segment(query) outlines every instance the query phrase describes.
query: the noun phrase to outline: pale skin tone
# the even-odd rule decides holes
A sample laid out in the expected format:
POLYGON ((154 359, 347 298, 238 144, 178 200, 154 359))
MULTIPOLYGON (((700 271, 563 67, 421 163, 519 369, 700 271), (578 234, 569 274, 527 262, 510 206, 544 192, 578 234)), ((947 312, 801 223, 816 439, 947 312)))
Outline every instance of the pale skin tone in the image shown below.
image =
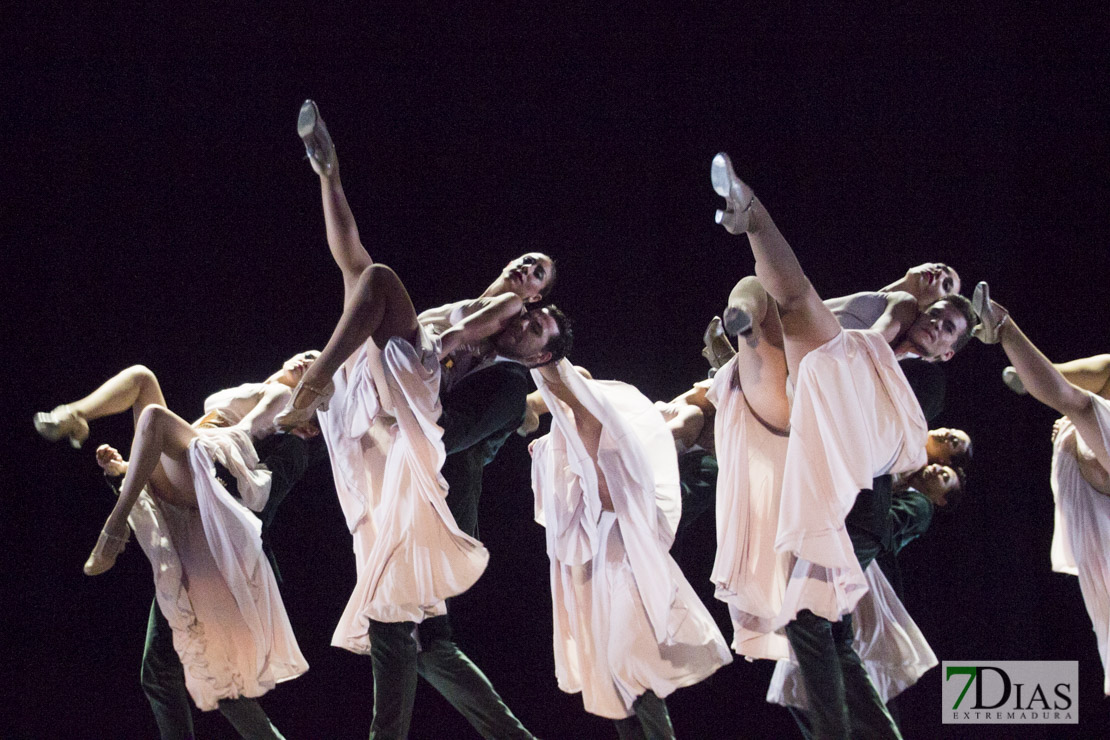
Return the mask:
MULTIPOLYGON (((553 364, 538 368, 547 386, 560 402, 564 403, 575 424, 578 434, 593 462, 597 476, 599 496, 603 510, 613 512, 614 508, 605 477, 597 463, 598 453, 602 429, 602 425, 562 382, 557 369, 553 364)), ((583 373, 588 377, 588 373, 583 373)))
MULTIPOLYGON (((294 398, 293 408, 305 408, 313 399, 313 392, 323 390, 341 364, 370 338, 380 349, 394 336, 416 344, 418 337, 418 318, 409 295, 396 273, 385 265, 375 263, 363 244, 340 180, 338 163, 333 150, 330 157, 331 165, 320 177, 322 201, 329 249, 342 273, 344 289, 343 313, 320 357, 303 379, 307 392, 294 398)), ((441 359, 460 347, 483 341, 499 333, 513 320, 520 317, 526 304, 538 301, 553 276, 553 261, 546 255, 531 253, 511 262, 487 289, 463 309, 463 319, 442 335, 441 359)), ((517 358, 527 365, 545 361, 538 357, 517 358)))
MULTIPOLYGON (((1101 360, 1094 358, 1066 363, 1072 376, 1086 381, 1086 387, 1073 382, 1048 360, 1026 336, 1011 316, 1004 320, 998 328, 999 342, 1029 394, 1039 401, 1066 417, 1073 425, 1083 444, 1069 443, 1075 454, 1084 479, 1100 493, 1110 495, 1110 453, 1103 441, 1092 399, 1084 391, 1089 391, 1105 398, 1106 380, 1099 375, 1099 369, 1106 367, 1101 360)), ((1007 314, 1003 307, 992 301, 990 308, 1000 316, 1007 314)))
MULTIPOLYGON (((788 427, 790 411, 785 392, 786 375, 795 373, 806 354, 834 338, 842 330, 836 318, 815 291, 788 243, 758 199, 750 203, 747 233, 755 260, 756 277, 742 279, 730 294, 729 305, 747 312, 752 318, 752 332, 739 339, 737 369, 739 379, 752 410, 770 427, 781 430, 788 427)), ((967 321, 956 308, 942 301, 922 312, 913 293, 895 292, 889 294, 886 312, 872 328, 883 335, 898 357, 914 353, 926 359, 944 361, 954 356, 953 346, 967 328, 967 321)))
MULTIPOLYGON (((155 375, 145 366, 133 366, 115 375, 89 395, 68 405, 73 414, 87 421, 119 413, 131 412, 135 427, 129 463, 117 451, 103 444, 97 451, 97 462, 105 469, 125 473, 119 497, 103 528, 106 533, 115 537, 126 536, 127 517, 143 489, 149 487, 154 496, 170 504, 191 508, 197 505, 193 477, 187 454, 190 442, 202 432, 169 410, 155 375)), ((235 426, 257 439, 274 432, 274 418, 287 402, 293 388, 311 363, 311 354, 304 353, 293 358, 264 383, 252 407, 235 426)), ((316 431, 306 429, 299 432, 302 436, 312 436, 316 431)))

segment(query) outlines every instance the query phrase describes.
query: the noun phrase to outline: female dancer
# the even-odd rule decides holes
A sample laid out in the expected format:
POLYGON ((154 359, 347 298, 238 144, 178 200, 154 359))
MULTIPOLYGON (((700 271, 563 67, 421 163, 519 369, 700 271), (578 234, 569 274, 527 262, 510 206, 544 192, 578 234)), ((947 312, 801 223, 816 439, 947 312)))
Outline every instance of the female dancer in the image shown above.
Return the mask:
MULTIPOLYGON (((510 322, 521 317, 527 304, 536 303, 547 294, 554 282, 554 264, 550 257, 539 253, 528 253, 508 264, 497 279, 477 298, 428 311, 418 317, 405 288, 395 273, 385 265, 375 263, 364 247, 341 184, 335 147, 314 101, 303 103, 298 120, 298 133, 303 140, 314 171, 319 175, 329 249, 342 272, 344 288, 344 309, 331 338, 294 393, 288 409, 278 418, 281 426, 293 426, 312 416, 317 408, 325 408, 331 393, 330 380, 339 367, 370 338, 380 350, 393 336, 419 347, 419 327, 425 327, 439 338, 435 351, 442 360, 461 348, 471 358, 489 352, 488 340, 506 328, 510 322)), ((524 358, 537 365, 541 358, 524 358)))
MULTIPOLYGON (((818 735, 831 737, 859 733, 877 737, 898 737, 897 730, 851 647, 850 614, 868 587, 863 571, 873 555, 857 555, 844 523, 861 490, 870 489, 875 476, 916 470, 925 464, 926 423, 922 411, 897 361, 896 354, 911 353, 930 360, 948 360, 966 340, 971 324, 970 306, 958 295, 936 302, 923 311, 909 301, 884 316, 871 330, 843 330, 832 310, 821 301, 781 233, 751 189, 736 177, 726 155, 715 156, 711 173, 715 191, 727 199, 727 207, 716 218, 732 234, 748 233, 760 287, 743 295, 748 315, 769 346, 780 334, 783 363, 755 352, 752 368, 739 367, 720 383, 739 381, 743 391, 726 404, 718 400, 717 449, 747 449, 749 459, 736 455, 732 477, 744 484, 748 480, 752 454, 763 455, 761 493, 734 515, 718 519, 738 529, 734 541, 773 537, 776 556, 754 561, 739 551, 718 556, 714 578, 735 586, 728 597, 778 606, 778 613, 750 614, 752 632, 765 635, 783 625, 814 706, 811 713, 818 735), (784 390, 787 370, 795 388, 792 405, 784 390), (749 595, 734 588, 760 588, 771 592, 749 595), (776 487, 782 487, 779 507, 772 504, 776 487), (748 432, 760 432, 762 439, 743 441, 748 432), (746 578, 746 569, 757 569, 762 577, 746 578), (753 421, 723 423, 722 415, 735 420, 747 417, 753 421), (779 311, 767 310, 771 298, 779 311), (792 567, 783 555, 796 557, 792 567), (788 423, 789 439, 781 439, 788 423)), ((721 459, 721 474, 724 479, 729 463, 721 459)))
MULTIPOLYGON (((1063 370, 1051 363, 1030 341, 1003 307, 990 300, 987 283, 980 283, 975 292, 975 306, 983 320, 975 335, 986 343, 1000 343, 1022 385, 1034 398, 1063 415, 1054 427, 1053 440, 1054 449, 1051 480, 1056 506, 1055 529, 1052 546, 1053 570, 1077 575, 1087 610, 1094 627, 1105 672, 1110 663, 1110 553, 1105 543, 1110 539, 1110 396, 1107 385, 1110 374, 1103 376, 1089 372, 1082 377, 1086 382, 1081 385, 1074 371, 1078 366, 1095 371, 1100 363, 1097 357, 1065 364, 1063 370)), ((1109 674, 1104 681, 1104 692, 1110 696, 1110 678, 1109 674)))
POLYGON ((679 516, 679 484, 673 440, 659 412, 640 392, 624 383, 591 380, 565 360, 533 370, 532 375, 553 418, 551 433, 532 444, 536 520, 545 526, 551 574, 556 672, 561 690, 581 693, 587 712, 615 719, 620 737, 675 737, 664 700, 673 690, 699 682, 732 659, 713 620, 669 554, 679 516))
MULTIPOLYGON (((278 682, 297 677, 308 668, 293 634, 269 563, 263 554, 258 517, 269 496, 270 472, 260 465, 252 441, 274 431, 273 420, 316 353, 301 353, 263 383, 246 384, 214 394, 205 403, 206 414, 192 426, 167 408, 157 379, 149 369, 137 365, 120 372, 83 399, 34 416, 35 427, 46 439, 82 442, 88 435, 88 421, 131 410, 136 425, 129 462, 105 445, 97 451, 98 463, 109 472, 125 474, 118 500, 84 569, 93 576, 111 568, 128 538, 129 522, 152 565, 159 606, 174 632, 174 645, 185 667, 186 687, 200 710, 214 709, 221 700, 262 696, 278 682), (219 463, 233 476, 239 497, 233 497, 215 471, 219 463)), ((317 433, 307 428, 298 431, 306 435, 317 433)))

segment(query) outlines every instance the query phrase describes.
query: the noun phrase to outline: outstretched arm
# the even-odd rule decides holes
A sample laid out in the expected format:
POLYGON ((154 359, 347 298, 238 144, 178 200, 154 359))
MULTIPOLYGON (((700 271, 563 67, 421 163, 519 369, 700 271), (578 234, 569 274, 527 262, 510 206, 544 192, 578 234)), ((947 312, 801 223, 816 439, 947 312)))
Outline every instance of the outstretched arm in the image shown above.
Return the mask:
POLYGON ((486 339, 500 332, 509 320, 519 315, 523 309, 523 303, 519 296, 512 294, 503 294, 488 300, 488 304, 450 328, 441 335, 441 359, 460 347, 486 339))
POLYGON ((282 383, 264 383, 262 396, 256 404, 235 426, 244 430, 253 438, 260 439, 267 437, 276 430, 274 419, 284 408, 292 394, 291 389, 282 383))
POLYGON ((886 308, 883 313, 870 328, 881 333, 886 341, 892 345, 905 330, 913 323, 919 312, 917 301, 910 293, 898 291, 887 294, 886 308))

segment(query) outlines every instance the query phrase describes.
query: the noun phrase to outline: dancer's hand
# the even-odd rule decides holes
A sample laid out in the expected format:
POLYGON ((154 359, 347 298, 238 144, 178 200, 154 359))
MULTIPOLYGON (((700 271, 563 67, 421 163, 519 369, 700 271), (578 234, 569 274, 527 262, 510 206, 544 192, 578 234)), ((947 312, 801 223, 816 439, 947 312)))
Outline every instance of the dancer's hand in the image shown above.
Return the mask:
POLYGON ((1061 417, 1054 422, 1051 437, 1051 442, 1054 444, 1057 438, 1061 433, 1065 432, 1071 423, 1067 417, 1061 417))
POLYGON ((98 465, 104 470, 105 475, 112 477, 120 476, 125 474, 129 465, 122 457, 118 450, 106 444, 101 444, 96 451, 96 457, 98 465))

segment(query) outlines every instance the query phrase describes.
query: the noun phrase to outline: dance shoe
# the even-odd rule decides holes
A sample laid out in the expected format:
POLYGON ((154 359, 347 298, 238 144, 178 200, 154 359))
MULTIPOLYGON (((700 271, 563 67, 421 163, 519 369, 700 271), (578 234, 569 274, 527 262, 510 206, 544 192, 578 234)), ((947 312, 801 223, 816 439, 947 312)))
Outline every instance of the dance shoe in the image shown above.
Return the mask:
POLYGON ((973 308, 979 318, 979 322, 972 331, 972 335, 987 344, 994 344, 999 342, 1001 329, 1009 319, 1009 315, 1004 308, 990 299, 989 294, 989 285, 983 280, 976 287, 972 299, 973 308))
POLYGON ((286 430, 297 428, 315 419, 316 410, 327 410, 329 401, 335 390, 334 383, 330 382, 322 389, 307 385, 302 378, 294 390, 292 395, 284 410, 274 418, 274 423, 278 428, 286 430), (303 391, 313 394, 314 398, 307 404, 301 408, 294 405, 303 391))
POLYGON ((61 405, 49 412, 39 412, 33 418, 33 423, 36 430, 41 436, 52 442, 67 437, 72 447, 79 449, 90 433, 87 421, 75 413, 69 405, 61 405))
POLYGON ((1016 370, 1013 366, 1007 366, 1002 373, 1002 378, 1005 385, 1018 395, 1026 395, 1028 392, 1016 370))
POLYGON ((719 153, 712 159, 711 170, 711 182, 716 193, 727 200, 725 210, 717 210, 715 216, 716 223, 721 224, 730 234, 739 234, 747 232, 750 224, 751 211, 755 198, 753 191, 735 175, 728 154, 719 153))
POLYGON ((714 316, 711 320, 703 336, 704 349, 703 347, 702 354, 714 370, 719 369, 731 359, 736 353, 722 327, 722 323, 720 317, 714 316))
POLYGON ((113 567, 118 556, 124 549, 131 531, 125 527, 122 535, 110 534, 106 528, 101 531, 96 546, 85 563, 83 569, 85 574, 91 576, 102 574, 113 567))
POLYGON ((300 108, 297 124, 297 132, 304 143, 309 160, 315 172, 323 177, 331 176, 335 170, 336 159, 334 146, 326 127, 319 113, 317 105, 311 99, 305 101, 300 108))

